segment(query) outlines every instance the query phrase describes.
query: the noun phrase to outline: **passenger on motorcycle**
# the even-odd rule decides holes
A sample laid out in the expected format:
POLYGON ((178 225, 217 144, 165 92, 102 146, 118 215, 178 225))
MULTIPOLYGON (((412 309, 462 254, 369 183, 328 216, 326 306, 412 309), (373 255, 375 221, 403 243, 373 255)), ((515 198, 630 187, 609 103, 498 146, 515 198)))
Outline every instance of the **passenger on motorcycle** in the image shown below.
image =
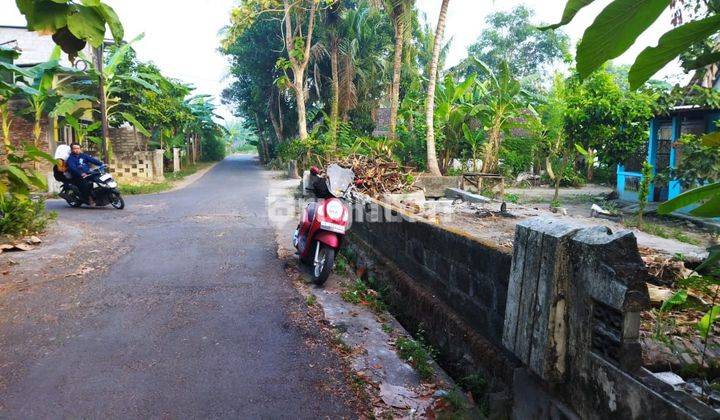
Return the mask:
POLYGON ((87 154, 83 153, 80 144, 74 142, 71 146, 71 153, 67 160, 67 166, 69 171, 77 181, 82 197, 87 199, 90 205, 94 206, 94 200, 91 193, 92 189, 92 180, 88 178, 90 171, 90 164, 102 166, 103 162, 87 154))

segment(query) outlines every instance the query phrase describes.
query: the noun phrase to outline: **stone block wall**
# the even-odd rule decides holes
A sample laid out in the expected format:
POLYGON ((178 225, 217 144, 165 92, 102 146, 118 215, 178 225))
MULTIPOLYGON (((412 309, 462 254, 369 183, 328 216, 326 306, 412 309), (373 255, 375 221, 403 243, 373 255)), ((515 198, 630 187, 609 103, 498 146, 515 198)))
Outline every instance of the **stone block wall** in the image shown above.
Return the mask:
POLYGON ((149 141, 147 137, 129 127, 121 127, 119 128, 110 128, 110 136, 113 153, 119 156, 132 156, 133 153, 137 151, 143 151, 147 148, 149 141))
POLYGON ((147 152, 134 152, 131 154, 113 156, 110 162, 109 167, 110 171, 118 182, 126 184, 143 184, 160 182, 164 181, 163 162, 163 150, 156 150, 147 152))
POLYGON ((353 235, 363 240, 400 267, 411 277, 436 294, 480 333, 496 344, 501 345, 509 276, 512 257, 510 253, 488 242, 482 242, 469 236, 448 230, 438 225, 396 211, 384 204, 372 202, 365 207, 352 226, 353 235))

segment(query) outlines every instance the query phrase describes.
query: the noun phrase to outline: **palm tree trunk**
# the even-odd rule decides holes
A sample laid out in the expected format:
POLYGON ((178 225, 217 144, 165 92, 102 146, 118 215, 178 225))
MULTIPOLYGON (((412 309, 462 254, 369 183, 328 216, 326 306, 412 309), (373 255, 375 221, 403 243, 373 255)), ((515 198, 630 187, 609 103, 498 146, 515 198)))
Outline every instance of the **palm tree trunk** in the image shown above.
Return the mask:
POLYGON ((404 40, 404 22, 401 18, 397 18, 395 28, 395 48, 393 70, 393 75, 391 91, 391 102, 389 126, 389 139, 394 140, 397 138, 397 120, 400 98, 400 83, 403 52, 404 40))
POLYGON ((338 40, 336 36, 333 36, 330 56, 331 62, 332 84, 332 98, 330 122, 330 132, 332 144, 331 147, 336 150, 337 144, 337 135, 339 119, 339 88, 340 90, 339 82, 338 59, 339 55, 338 46, 338 40))
POLYGON ((438 164, 435 139, 434 124, 435 93, 438 74, 438 66, 440 51, 445 29, 449 0, 443 0, 442 3, 436 31, 430 68, 426 113, 427 133, 426 131, 427 154, 427 169, 432 175, 440 176, 441 174, 438 164))

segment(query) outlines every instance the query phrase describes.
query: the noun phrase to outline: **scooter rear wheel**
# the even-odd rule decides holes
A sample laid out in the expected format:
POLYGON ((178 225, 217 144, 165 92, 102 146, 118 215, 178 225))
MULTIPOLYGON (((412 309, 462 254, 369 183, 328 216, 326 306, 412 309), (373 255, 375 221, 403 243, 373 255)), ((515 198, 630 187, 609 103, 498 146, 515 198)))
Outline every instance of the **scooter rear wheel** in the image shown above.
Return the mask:
POLYGON ((68 205, 75 208, 78 208, 82 206, 82 201, 78 195, 74 190, 70 190, 65 192, 65 196, 64 197, 68 205))
POLYGON ((316 257, 313 262, 313 268, 312 279, 314 284, 318 286, 323 286, 332 272, 334 266, 335 250, 319 242, 315 245, 320 248, 316 250, 316 257))

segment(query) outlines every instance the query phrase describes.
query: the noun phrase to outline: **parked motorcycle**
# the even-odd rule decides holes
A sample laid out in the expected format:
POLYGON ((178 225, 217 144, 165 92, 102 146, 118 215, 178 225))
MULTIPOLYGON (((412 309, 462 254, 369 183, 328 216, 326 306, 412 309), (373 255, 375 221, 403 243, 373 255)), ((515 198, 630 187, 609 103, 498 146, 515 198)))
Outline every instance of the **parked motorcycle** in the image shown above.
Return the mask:
MULTIPOLYGON (((118 187, 117 183, 110 174, 106 172, 106 166, 103 165, 90 171, 86 180, 92 181, 92 194, 96 207, 103 207, 110 205, 119 210, 124 209, 125 204, 118 187)), ((78 186, 69 182, 63 182, 59 196, 64 199, 70 206, 78 208, 84 204, 89 205, 89 199, 81 197, 81 193, 78 186)))
POLYGON ((315 284, 321 286, 325 283, 333 269, 335 258, 350 224, 351 210, 347 202, 350 200, 354 183, 355 176, 352 170, 343 168, 337 165, 331 165, 327 170, 325 180, 328 195, 319 201, 310 203, 304 210, 301 221, 293 236, 293 244, 297 249, 302 262, 312 266, 312 279, 315 284))

